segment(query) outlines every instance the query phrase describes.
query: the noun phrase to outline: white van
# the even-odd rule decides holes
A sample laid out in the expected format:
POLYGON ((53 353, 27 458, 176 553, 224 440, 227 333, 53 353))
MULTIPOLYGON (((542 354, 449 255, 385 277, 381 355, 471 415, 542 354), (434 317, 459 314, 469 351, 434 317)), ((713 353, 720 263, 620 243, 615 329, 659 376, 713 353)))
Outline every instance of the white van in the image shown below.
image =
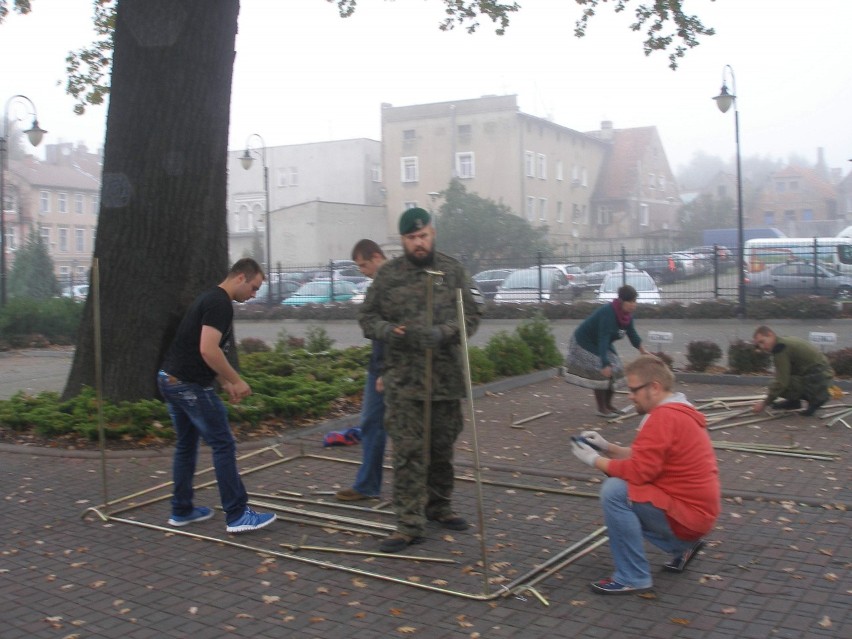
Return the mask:
POLYGON ((756 273, 775 265, 794 261, 817 262, 842 274, 852 275, 852 238, 833 237, 825 238, 759 238, 747 240, 744 244, 744 261, 749 272, 756 273))

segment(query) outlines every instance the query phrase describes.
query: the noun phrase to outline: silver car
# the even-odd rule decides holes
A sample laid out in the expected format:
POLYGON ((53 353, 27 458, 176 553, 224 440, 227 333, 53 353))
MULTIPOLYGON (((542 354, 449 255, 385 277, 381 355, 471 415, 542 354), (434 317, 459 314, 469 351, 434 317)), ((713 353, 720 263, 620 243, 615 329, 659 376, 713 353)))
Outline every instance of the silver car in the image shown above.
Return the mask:
POLYGON ((745 286, 747 293, 766 298, 795 295, 822 295, 844 300, 852 298, 852 277, 838 274, 822 266, 803 262, 794 262, 773 267, 763 271, 749 273, 746 278, 745 286))
POLYGON ((624 283, 631 286, 638 292, 637 303, 657 305, 662 303, 661 292, 653 278, 647 273, 643 271, 627 272, 623 279, 621 273, 615 274, 611 273, 606 276, 597 292, 597 302, 603 303, 610 302, 618 296, 618 290, 624 283))
POLYGON ((567 302, 573 298, 573 293, 565 275, 561 270, 554 268, 529 268, 512 272, 502 283, 498 288, 494 300, 496 304, 509 304, 551 302, 567 302))

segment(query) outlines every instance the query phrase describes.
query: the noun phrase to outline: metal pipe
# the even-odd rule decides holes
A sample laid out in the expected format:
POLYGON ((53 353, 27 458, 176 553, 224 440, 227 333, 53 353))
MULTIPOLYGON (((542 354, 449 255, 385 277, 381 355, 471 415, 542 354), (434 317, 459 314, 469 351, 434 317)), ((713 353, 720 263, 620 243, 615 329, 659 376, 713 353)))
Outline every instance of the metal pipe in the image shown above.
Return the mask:
POLYGON ((480 462, 476 418, 473 401, 473 393, 466 325, 462 289, 456 288, 457 321, 459 328, 468 407, 471 424, 472 434, 474 466, 474 475, 477 493, 477 511, 479 530, 480 547, 483 565, 483 591, 487 596, 489 589, 487 551, 480 462))
POLYGON ((92 311, 93 315, 95 380, 98 429, 100 451, 103 497, 103 501, 105 505, 109 504, 106 461, 105 424, 103 409, 102 333, 101 326, 99 262, 98 258, 94 258, 92 264, 92 311))
MULTIPOLYGON (((412 555, 405 555, 390 553, 386 553, 379 551, 368 551, 349 548, 308 545, 303 543, 295 544, 280 543, 279 546, 290 549, 297 552, 302 550, 322 552, 332 552, 342 554, 348 554, 362 556, 379 557, 391 559, 397 559, 414 560, 420 562, 457 564, 456 560, 450 558, 432 557, 427 557, 412 555)), ((304 542, 306 536, 301 540, 304 542)))

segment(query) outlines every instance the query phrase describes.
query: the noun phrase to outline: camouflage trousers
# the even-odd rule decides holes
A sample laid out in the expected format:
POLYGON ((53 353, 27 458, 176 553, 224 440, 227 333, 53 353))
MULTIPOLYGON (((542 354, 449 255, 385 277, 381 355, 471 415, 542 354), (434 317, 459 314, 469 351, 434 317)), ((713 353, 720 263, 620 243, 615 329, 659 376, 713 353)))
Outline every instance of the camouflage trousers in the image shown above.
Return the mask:
POLYGON ((463 427, 461 405, 459 400, 431 401, 431 412, 430 447, 428 465, 424 457, 424 401, 387 398, 385 428, 393 444, 393 506, 397 519, 397 531, 406 535, 421 536, 424 532, 426 520, 441 518, 452 514, 451 500, 454 484, 454 470, 453 466, 454 444, 463 427))
POLYGON ((820 402, 826 402, 829 398, 828 390, 833 380, 833 371, 830 367, 823 365, 813 366, 802 375, 791 375, 789 385, 780 395, 789 400, 804 399, 809 403, 820 402))

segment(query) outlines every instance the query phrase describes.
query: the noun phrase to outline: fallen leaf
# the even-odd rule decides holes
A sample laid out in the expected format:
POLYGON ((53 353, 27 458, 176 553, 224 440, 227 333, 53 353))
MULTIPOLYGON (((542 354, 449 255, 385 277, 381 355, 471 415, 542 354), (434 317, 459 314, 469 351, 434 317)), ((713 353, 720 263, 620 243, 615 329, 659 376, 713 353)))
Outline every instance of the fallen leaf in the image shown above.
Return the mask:
POLYGON ((827 616, 823 616, 823 618, 817 624, 824 628, 828 628, 832 627, 832 623, 829 617, 827 616))
POLYGON ((395 629, 399 632, 403 634, 412 634, 418 631, 417 630, 417 629, 413 627, 409 626, 402 626, 395 629))
POLYGON ((325 621, 327 620, 323 617, 315 616, 317 617, 311 617, 309 621, 312 623, 320 623, 325 621))
POLYGON ((360 588, 367 588, 368 584, 364 581, 358 578, 352 578, 352 583, 355 587, 360 588))
POLYGON ((195 606, 193 606, 189 608, 188 611, 190 615, 196 615, 198 611, 198 608, 195 606))
POLYGON ((683 618, 670 618, 670 622, 680 625, 689 625, 690 623, 691 622, 687 619, 683 618))
POLYGON ((391 615, 397 616, 401 616, 404 612, 400 609, 393 608, 389 611, 391 615))
POLYGON ((828 573, 824 575, 825 579, 833 582, 838 580, 838 576, 836 574, 832 573, 828 573))
POLYGON ((831 556, 833 556, 833 551, 829 549, 819 549, 819 552, 824 555, 831 556))
POLYGON ((732 614, 736 612, 738 610, 734 607, 723 607, 720 611, 724 614, 732 614))
POLYGON ((317 592, 326 593, 328 592, 328 588, 327 588, 324 586, 321 586, 317 587, 317 592))
POLYGON ((264 595, 263 594, 262 599, 265 604, 270 604, 278 602, 280 599, 280 597, 276 595, 264 595))

